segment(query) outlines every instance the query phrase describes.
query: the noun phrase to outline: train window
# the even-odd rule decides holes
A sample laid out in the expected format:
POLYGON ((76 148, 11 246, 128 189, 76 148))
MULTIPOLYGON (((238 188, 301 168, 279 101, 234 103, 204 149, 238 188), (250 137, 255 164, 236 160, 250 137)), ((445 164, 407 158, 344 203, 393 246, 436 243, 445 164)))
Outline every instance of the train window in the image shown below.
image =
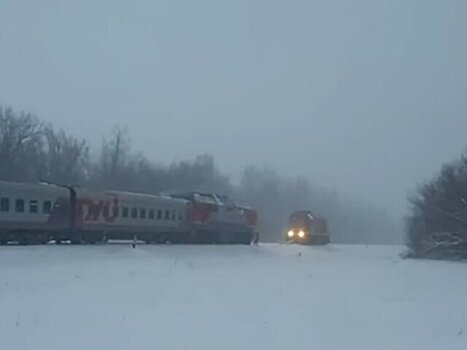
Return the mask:
POLYGON ((103 209, 103 217, 105 218, 109 217, 109 206, 104 206, 103 209))
POLYGON ((131 211, 131 217, 133 218, 137 218, 138 211, 137 208, 132 208, 131 211))
POLYGON ((113 217, 115 218, 119 216, 119 207, 113 207, 113 217))
POLYGON ((3 197, 0 200, 0 211, 3 212, 8 212, 10 208, 10 205, 9 198, 3 197))
POLYGON ((163 211, 159 209, 157 212, 157 219, 160 220, 161 220, 163 216, 162 212, 163 211))
POLYGON ((123 207, 122 210, 122 216, 123 218, 127 218, 129 214, 129 208, 127 207, 123 207))
POLYGON ((44 201, 42 207, 42 212, 45 214, 49 214, 51 211, 52 206, 52 202, 50 201, 44 201))
POLYGON ((148 213, 149 219, 154 219, 154 215, 155 213, 154 209, 150 209, 148 213))
POLYGON ((164 219, 166 220, 170 220, 170 211, 168 210, 165 211, 165 215, 164 219))
POLYGON ((183 220, 183 215, 182 211, 178 211, 178 220, 181 221, 183 220))
POLYGON ((142 208, 140 208, 140 217, 141 219, 145 219, 146 217, 146 209, 142 208))
POLYGON ((15 206, 15 211, 18 212, 24 212, 25 203, 24 199, 16 199, 15 206))
POLYGON ((101 214, 101 207, 98 205, 90 205, 88 208, 88 217, 93 218, 93 220, 98 220, 101 214))
POLYGON ((30 200, 29 203, 29 209, 30 213, 38 213, 38 201, 36 200, 30 200))
POLYGON ((172 210, 172 216, 171 214, 172 221, 175 221, 176 219, 176 211, 174 210, 172 210))

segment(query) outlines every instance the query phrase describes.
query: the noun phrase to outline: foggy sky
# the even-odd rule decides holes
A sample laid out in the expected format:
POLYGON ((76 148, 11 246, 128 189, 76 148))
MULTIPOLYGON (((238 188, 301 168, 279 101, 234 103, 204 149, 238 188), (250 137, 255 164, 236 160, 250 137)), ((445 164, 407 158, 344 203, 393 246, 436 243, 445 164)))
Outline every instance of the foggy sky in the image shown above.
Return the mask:
POLYGON ((394 218, 404 213, 406 193, 419 183, 430 178, 442 163, 460 155, 467 145, 467 1, 392 0, 314 1, 237 0, 233 1, 206 0, 116 1, 0 0, 0 104, 31 112, 65 130, 88 139, 96 146, 114 124, 126 125, 131 130, 133 150, 143 152, 151 159, 164 162, 189 158, 204 152, 212 153, 222 169, 237 177, 246 164, 267 164, 287 175, 306 175, 314 182, 384 207, 394 218))

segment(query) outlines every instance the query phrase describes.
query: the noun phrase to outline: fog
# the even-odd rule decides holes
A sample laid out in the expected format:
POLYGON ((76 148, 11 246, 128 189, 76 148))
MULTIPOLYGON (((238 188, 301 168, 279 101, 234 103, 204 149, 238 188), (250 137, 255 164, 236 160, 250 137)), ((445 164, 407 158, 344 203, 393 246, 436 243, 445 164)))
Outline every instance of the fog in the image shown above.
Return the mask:
POLYGON ((458 156, 466 148, 467 102, 465 95, 467 84, 467 20, 467 3, 463 1, 283 1, 180 1, 118 0, 70 2, 66 1, 0 0, 0 103, 33 112, 42 119, 98 145, 113 125, 122 125, 132 132, 132 149, 144 152, 153 161, 168 162, 194 158, 198 154, 211 153, 221 169, 239 181, 244 168, 251 164, 272 167, 285 176, 305 176, 315 183, 384 210, 397 224, 406 211, 406 194, 434 174, 444 162, 458 156))

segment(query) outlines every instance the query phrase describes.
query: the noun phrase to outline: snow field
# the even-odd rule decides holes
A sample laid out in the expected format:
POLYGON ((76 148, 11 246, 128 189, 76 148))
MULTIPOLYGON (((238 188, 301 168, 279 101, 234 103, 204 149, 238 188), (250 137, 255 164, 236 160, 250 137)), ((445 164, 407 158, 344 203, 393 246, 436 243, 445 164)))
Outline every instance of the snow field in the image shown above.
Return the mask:
POLYGON ((268 349, 467 349, 467 265, 463 263, 405 260, 398 256, 404 247, 332 245, 312 247, 274 244, 264 244, 257 247, 243 246, 226 246, 140 245, 132 250, 127 243, 96 246, 14 246, 0 247, 0 343, 2 349, 68 350, 97 349, 268 349))

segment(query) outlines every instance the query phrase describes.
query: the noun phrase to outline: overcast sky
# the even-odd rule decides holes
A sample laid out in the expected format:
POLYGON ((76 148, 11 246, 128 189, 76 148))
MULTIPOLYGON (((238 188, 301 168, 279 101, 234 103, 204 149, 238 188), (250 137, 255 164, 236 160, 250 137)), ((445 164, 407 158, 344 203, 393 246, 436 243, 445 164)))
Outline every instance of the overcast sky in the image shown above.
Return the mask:
POLYGON ((407 192, 417 184, 433 175, 443 162, 460 155, 467 145, 467 1, 389 0, 318 1, 234 0, 160 0, 99 0, 62 1, 54 0, 0 0, 0 104, 35 113, 41 118, 95 143, 116 124, 127 126, 132 134, 134 150, 143 151, 152 159, 165 162, 189 158, 204 152, 212 153, 222 169, 237 177, 246 164, 270 164, 284 174, 309 176, 314 182, 384 207, 394 217, 405 211, 407 192))

